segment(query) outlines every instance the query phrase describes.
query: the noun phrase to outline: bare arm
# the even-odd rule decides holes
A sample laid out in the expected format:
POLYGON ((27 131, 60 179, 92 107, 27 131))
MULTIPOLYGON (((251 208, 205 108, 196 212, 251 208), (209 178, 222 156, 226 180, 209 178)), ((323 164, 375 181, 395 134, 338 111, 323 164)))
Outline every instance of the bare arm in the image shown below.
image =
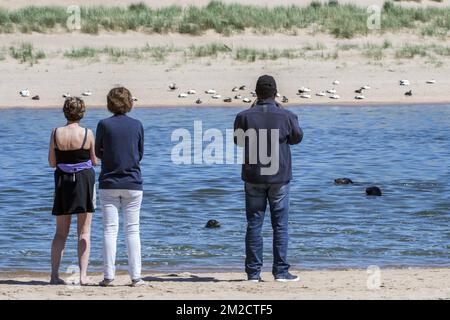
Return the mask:
POLYGON ((98 160, 95 154, 95 138, 93 132, 89 128, 88 133, 88 138, 90 142, 90 159, 92 163, 94 166, 98 165, 98 160))
POLYGON ((55 153, 54 136, 54 130, 53 130, 51 135, 50 138, 48 154, 48 162, 50 167, 55 168, 56 166, 56 157, 55 153))

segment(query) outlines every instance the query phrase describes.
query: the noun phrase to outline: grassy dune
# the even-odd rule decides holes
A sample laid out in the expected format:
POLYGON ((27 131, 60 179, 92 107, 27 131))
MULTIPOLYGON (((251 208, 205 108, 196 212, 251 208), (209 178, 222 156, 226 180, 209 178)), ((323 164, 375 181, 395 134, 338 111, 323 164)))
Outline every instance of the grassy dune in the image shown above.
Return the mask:
MULTIPOLYGON (((300 29, 311 28, 316 32, 330 33, 337 38, 351 38, 355 36, 368 34, 366 8, 348 4, 340 4, 335 0, 330 0, 328 4, 312 1, 310 5, 305 7, 295 6, 281 6, 270 8, 259 6, 235 4, 225 4, 219 1, 212 1, 205 7, 190 6, 185 8, 176 5, 154 10, 142 3, 134 4, 125 8, 117 7, 89 6, 81 8, 81 32, 95 34, 103 31, 136 31, 152 33, 163 33, 174 32, 199 35, 208 30, 213 30, 221 34, 228 35, 250 29, 260 33, 272 33, 276 32, 293 33, 300 29)), ((389 0, 382 9, 382 28, 380 32, 391 32, 414 29, 426 36, 446 36, 450 29, 450 8, 434 8, 430 7, 408 8, 397 6, 389 0)), ((20 32, 24 33, 37 32, 45 33, 57 30, 69 32, 66 25, 69 14, 64 6, 32 6, 12 11, 0 8, 0 33, 20 32)))
POLYGON ((55 54, 70 60, 76 60, 90 62, 97 62, 104 57, 113 63, 119 63, 127 60, 146 61, 157 63, 167 62, 168 58, 172 57, 179 62, 204 58, 215 59, 230 58, 235 61, 250 62, 285 59, 322 60, 337 60, 341 54, 351 51, 366 59, 368 63, 372 61, 381 61, 385 58, 393 58, 399 61, 413 59, 417 57, 427 59, 428 63, 438 66, 443 65, 441 59, 450 58, 450 46, 433 44, 414 44, 406 43, 395 47, 390 41, 386 40, 382 43, 376 43, 368 42, 360 45, 356 44, 339 43, 335 46, 328 47, 322 43, 307 44, 300 48, 278 49, 273 48, 261 49, 240 46, 232 47, 217 42, 201 45, 192 45, 188 47, 162 46, 152 46, 148 44, 142 47, 126 49, 112 46, 98 47, 86 47, 74 48, 61 52, 46 52, 37 49, 30 43, 23 43, 8 47, 0 47, 0 60, 4 60, 8 56, 22 63, 33 65, 50 56, 55 58, 55 54))

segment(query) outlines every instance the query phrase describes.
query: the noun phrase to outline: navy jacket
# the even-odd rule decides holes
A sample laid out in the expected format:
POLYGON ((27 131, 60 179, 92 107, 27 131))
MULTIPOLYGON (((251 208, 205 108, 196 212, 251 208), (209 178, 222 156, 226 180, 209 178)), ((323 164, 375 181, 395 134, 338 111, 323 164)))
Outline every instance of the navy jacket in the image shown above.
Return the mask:
POLYGON ((246 182, 258 184, 268 183, 271 184, 288 183, 292 178, 292 170, 290 145, 294 145, 300 143, 303 137, 303 133, 299 125, 298 118, 294 113, 281 107, 273 100, 259 101, 249 109, 241 112, 237 115, 234 123, 235 137, 235 143, 241 146, 245 146, 244 163, 242 166, 242 179, 246 182), (261 159, 261 148, 264 142, 261 138, 262 136, 267 142, 267 151, 262 152, 262 156, 273 156, 269 163, 268 159, 261 159), (272 134, 274 139, 277 137, 272 129, 278 129, 278 150, 272 148, 272 134), (249 138, 252 130, 248 131, 250 129, 255 129, 257 140, 249 138), (241 129, 247 134, 244 141, 237 130, 241 129), (279 161, 277 166, 274 161, 279 161), (252 158, 252 154, 257 156, 252 158))
POLYGON ((97 126, 95 150, 96 156, 101 159, 101 171, 99 179, 99 189, 116 189, 139 190, 143 190, 143 184, 140 167, 140 161, 142 160, 144 149, 144 131, 141 122, 126 115, 115 115, 111 117, 100 121, 97 126))

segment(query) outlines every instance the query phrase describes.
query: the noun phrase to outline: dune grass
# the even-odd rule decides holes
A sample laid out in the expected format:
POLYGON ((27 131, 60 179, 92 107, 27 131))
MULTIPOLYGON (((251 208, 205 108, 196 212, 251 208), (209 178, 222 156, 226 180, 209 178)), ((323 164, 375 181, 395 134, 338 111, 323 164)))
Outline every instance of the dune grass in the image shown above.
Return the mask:
POLYGON ((217 57, 219 53, 225 53, 230 52, 233 50, 231 48, 224 44, 218 43, 210 43, 212 44, 200 45, 192 45, 187 48, 184 52, 186 57, 198 58, 207 57, 217 57))
MULTIPOLYGON (((204 7, 190 6, 183 8, 177 5, 153 9, 142 3, 138 3, 125 7, 86 6, 81 8, 81 32, 95 34, 102 31, 135 31, 155 33, 177 32, 198 35, 208 30, 213 30, 221 34, 228 35, 250 29, 260 33, 289 32, 314 26, 315 30, 330 33, 338 38, 351 38, 355 36, 368 34, 367 21, 368 14, 364 7, 347 4, 340 4, 336 1, 331 0, 325 4, 315 1, 304 7, 294 5, 270 7, 238 4, 225 4, 219 1, 212 1, 204 7)), ((382 15, 382 32, 414 28, 424 35, 446 35, 450 29, 450 8, 435 8, 431 7, 411 8, 400 7, 389 1, 384 4, 382 15)), ((66 8, 61 6, 30 6, 12 11, 0 8, 0 32, 50 32, 54 30, 67 30, 66 21, 70 14, 66 12, 66 8)))
MULTIPOLYGON (((272 61, 281 59, 328 60, 337 60, 340 54, 350 50, 354 50, 353 54, 357 53, 374 63, 379 62, 385 58, 412 59, 417 57, 426 58, 429 63, 436 65, 443 63, 441 59, 450 57, 450 46, 434 44, 415 44, 407 43, 394 47, 392 43, 386 40, 381 43, 373 43, 369 42, 361 45, 344 43, 339 43, 332 47, 326 47, 320 43, 314 45, 308 44, 298 48, 279 49, 273 48, 268 49, 247 47, 231 47, 221 43, 213 43, 198 45, 192 45, 188 47, 162 46, 152 46, 148 44, 142 47, 126 49, 112 46, 98 47, 87 47, 73 48, 64 52, 50 53, 50 56, 61 55, 65 58, 75 60, 86 60, 92 62, 98 61, 102 58, 107 58, 111 62, 122 62, 128 59, 164 63, 171 54, 176 59, 183 61, 203 58, 222 59, 230 59, 241 62, 272 61)), ((17 45, 8 47, 0 47, 0 60, 5 60, 7 54, 21 63, 28 63, 32 65, 46 58, 46 53, 33 47, 31 43, 22 43, 17 45)))
POLYGON ((102 56, 106 56, 115 61, 122 59, 127 59, 142 60, 150 58, 156 61, 161 62, 165 61, 169 54, 173 52, 180 51, 172 46, 151 46, 147 44, 146 46, 139 48, 124 49, 115 47, 108 46, 100 48, 87 47, 73 48, 70 50, 63 53, 64 57, 72 59, 91 59, 95 60, 102 56))
POLYGON ((36 63, 40 60, 45 58, 46 57, 45 53, 41 50, 35 50, 34 46, 32 44, 28 43, 21 43, 20 45, 16 46, 12 46, 9 48, 10 54, 11 57, 17 60, 21 63, 28 63, 32 65, 36 63))

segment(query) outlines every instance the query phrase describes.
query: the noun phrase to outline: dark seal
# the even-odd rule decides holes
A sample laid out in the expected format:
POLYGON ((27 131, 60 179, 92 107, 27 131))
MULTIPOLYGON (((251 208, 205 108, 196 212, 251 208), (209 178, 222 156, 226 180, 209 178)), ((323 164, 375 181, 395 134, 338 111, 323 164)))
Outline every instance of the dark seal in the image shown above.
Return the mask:
POLYGON ((219 222, 216 220, 210 220, 206 223, 205 228, 219 228, 221 226, 219 222))
POLYGON ((380 188, 375 186, 370 187, 366 188, 366 195, 371 196, 382 196, 382 192, 380 188))
POLYGON ((344 185, 353 184, 353 181, 351 179, 347 178, 337 178, 339 179, 335 179, 334 181, 336 185, 344 185))

